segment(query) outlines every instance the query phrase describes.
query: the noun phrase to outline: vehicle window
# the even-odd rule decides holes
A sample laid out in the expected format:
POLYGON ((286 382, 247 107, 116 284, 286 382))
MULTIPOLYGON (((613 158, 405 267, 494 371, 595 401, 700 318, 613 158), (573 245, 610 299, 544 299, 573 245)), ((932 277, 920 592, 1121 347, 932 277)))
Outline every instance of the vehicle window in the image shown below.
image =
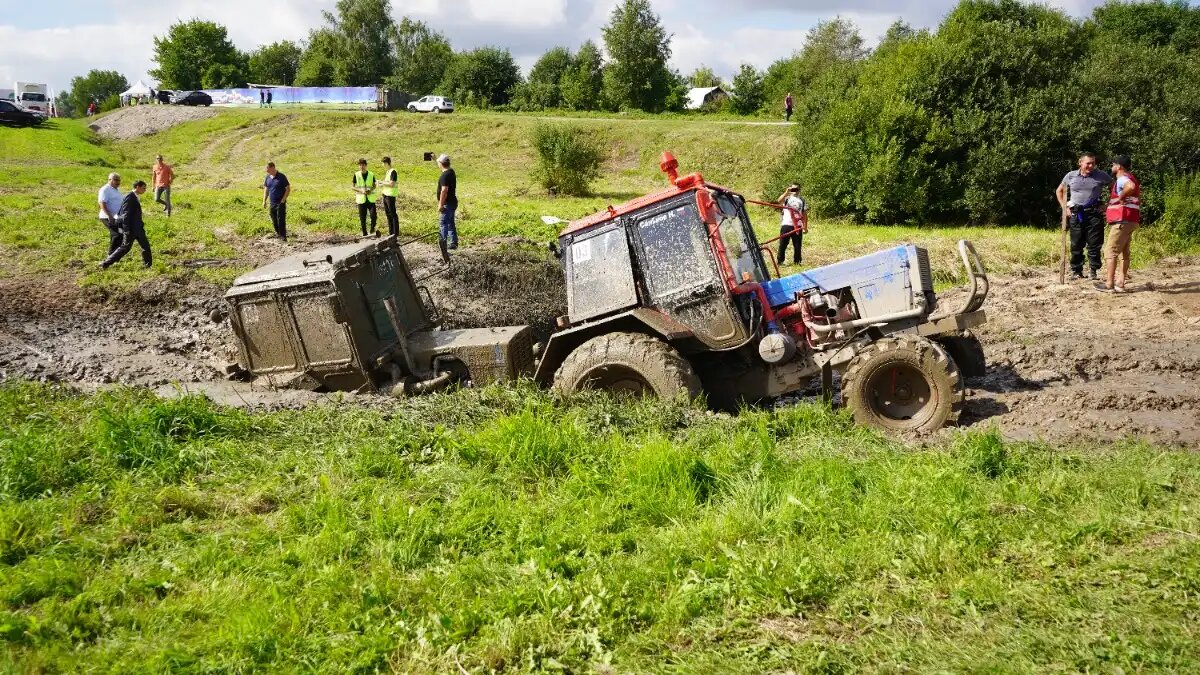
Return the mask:
POLYGON ((40 93, 23 93, 21 96, 21 100, 35 102, 45 102, 47 99, 45 95, 40 93))
POLYGON ((741 216, 741 210, 735 200, 727 194, 718 193, 715 198, 720 211, 719 230, 731 270, 737 283, 748 281, 762 281, 766 278, 755 254, 755 243, 749 238, 745 224, 741 216))
POLYGON ((587 234, 574 240, 565 251, 569 316, 572 321, 580 321, 629 307, 637 304, 637 294, 631 267, 631 257, 624 229, 618 226, 587 234))
POLYGON ((713 281, 712 261, 703 226, 693 205, 686 204, 679 207, 648 218, 638 224, 644 257, 642 267, 645 278, 653 296, 660 298, 703 285, 713 281))
POLYGON ((5 101, 0 101, 0 111, 11 112, 15 110, 15 107, 11 104, 5 101))

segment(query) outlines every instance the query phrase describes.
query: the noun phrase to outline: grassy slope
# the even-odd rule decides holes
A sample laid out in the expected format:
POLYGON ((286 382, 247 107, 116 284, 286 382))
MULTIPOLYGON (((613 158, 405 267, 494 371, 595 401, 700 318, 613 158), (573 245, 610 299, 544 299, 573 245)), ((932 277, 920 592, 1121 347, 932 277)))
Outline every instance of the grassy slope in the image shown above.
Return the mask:
POLYGON ((892 670, 1002 671, 1194 671, 1200 667, 1200 545, 1194 533, 1200 526, 1200 455, 1132 445, 1086 451, 1004 443, 988 432, 960 436, 939 447, 912 449, 887 441, 813 405, 727 418, 663 404, 618 405, 598 399, 564 406, 533 390, 485 389, 398 403, 392 417, 350 406, 256 415, 216 409, 200 398, 165 403, 130 391, 83 397, 27 385, 0 387, 0 656, 15 670, 195 671, 400 669, 405 671, 586 670, 720 672, 892 670))
MULTIPOLYGON (((574 119, 562 123, 581 124, 602 134, 611 156, 592 198, 549 198, 533 185, 528 173, 534 158, 526 136, 539 120, 530 116, 465 113, 446 116, 227 110, 208 120, 185 124, 155 136, 117 144, 95 145, 80 121, 59 121, 57 129, 27 130, 0 129, 0 169, 12 177, 0 189, 0 248, 18 253, 19 268, 46 271, 80 269, 84 284, 129 285, 153 275, 168 273, 182 260, 233 256, 270 232, 269 218, 260 208, 262 165, 274 159, 296 186, 289 215, 292 228, 302 235, 357 232, 357 220, 348 185, 355 160, 364 155, 379 169, 378 158, 390 153, 401 175, 401 226, 409 233, 428 233, 436 227, 432 206, 436 167, 421 161, 422 151, 448 152, 455 157, 461 192, 460 230, 468 239, 492 235, 522 235, 539 241, 552 238, 556 230, 539 222, 540 214, 579 217, 663 186, 657 166, 660 151, 670 149, 679 157, 683 171, 701 170, 707 178, 757 197, 790 133, 788 127, 677 119, 574 119), (91 267, 102 255, 106 237, 94 218, 94 195, 112 166, 128 178, 148 177, 153 156, 161 151, 177 166, 176 216, 168 222, 147 203, 149 236, 161 255, 150 273, 127 264, 102 276, 91 267)), ((992 268, 1002 270, 1021 265, 1052 266, 1058 245, 1056 233, 1028 228, 863 227, 831 222, 816 223, 806 245, 810 263, 822 264, 905 240, 930 247, 947 280, 957 273, 952 244, 959 237, 973 238, 992 268)), ((752 214, 764 239, 776 233, 777 214, 756 207, 752 214)), ((204 271, 223 282, 241 270, 204 271)))

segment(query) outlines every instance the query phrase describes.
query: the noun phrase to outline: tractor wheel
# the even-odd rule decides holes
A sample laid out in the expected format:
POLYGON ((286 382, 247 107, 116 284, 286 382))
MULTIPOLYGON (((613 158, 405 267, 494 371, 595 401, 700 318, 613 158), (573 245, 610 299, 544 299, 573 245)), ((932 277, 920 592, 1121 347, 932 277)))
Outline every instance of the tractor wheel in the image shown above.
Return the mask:
POLYGON ((969 331, 964 331, 958 334, 941 336, 935 339, 953 359, 963 377, 980 377, 986 374, 986 358, 981 344, 976 336, 969 331))
POLYGON ((693 399, 702 393, 701 383, 690 363, 668 344, 644 334, 618 332, 595 337, 579 346, 568 355, 556 373, 553 388, 557 393, 564 395, 586 389, 606 390, 618 395, 641 396, 652 395, 662 398, 670 398, 682 394, 693 399))
POLYGON ((843 405, 852 411, 856 422, 890 431, 915 432, 922 433, 936 431, 949 422, 956 421, 964 396, 961 377, 954 361, 941 346, 926 338, 905 335, 884 338, 867 346, 851 360, 841 379, 843 405))

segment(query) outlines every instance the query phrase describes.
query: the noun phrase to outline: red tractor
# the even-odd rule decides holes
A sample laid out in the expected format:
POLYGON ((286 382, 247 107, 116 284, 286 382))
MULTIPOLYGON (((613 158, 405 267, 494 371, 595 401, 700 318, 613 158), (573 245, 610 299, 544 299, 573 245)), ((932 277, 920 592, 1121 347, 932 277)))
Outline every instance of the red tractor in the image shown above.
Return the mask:
POLYGON ((802 391, 820 374, 825 393, 832 392, 833 372, 841 372, 842 400, 859 422, 891 430, 928 432, 956 419, 964 397, 962 377, 982 374, 985 366, 980 343, 968 330, 987 320, 981 307, 989 289, 986 273, 969 241, 958 244, 972 287, 964 308, 939 313, 927 252, 910 244, 788 276, 771 275, 763 245, 757 241, 741 194, 706 182, 699 172, 679 177, 675 158, 664 152, 661 167, 671 182, 665 189, 571 223, 560 235, 555 248, 564 264, 569 309, 543 350, 534 378, 564 394, 587 388, 663 396, 706 394, 711 405, 725 408, 802 391))

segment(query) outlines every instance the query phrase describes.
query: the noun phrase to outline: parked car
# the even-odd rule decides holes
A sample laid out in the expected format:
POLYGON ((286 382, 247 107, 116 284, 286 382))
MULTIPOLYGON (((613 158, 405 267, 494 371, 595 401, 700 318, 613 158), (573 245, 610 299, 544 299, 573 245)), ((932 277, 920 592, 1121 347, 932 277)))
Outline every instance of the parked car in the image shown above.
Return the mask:
POLYGON ((429 95, 422 98, 409 104, 407 109, 411 112, 431 112, 435 113, 450 112, 454 112, 454 105, 452 101, 444 97, 429 95))
POLYGON ((156 100, 161 104, 168 104, 172 102, 172 97, 174 96, 174 92, 170 90, 160 90, 155 93, 156 100))
POLYGON ((48 118, 41 112, 28 109, 9 101, 0 100, 0 124, 17 127, 34 126, 40 125, 48 118))
POLYGON ((211 96, 201 91, 177 91, 172 95, 171 102, 176 105, 199 106, 211 106, 213 102, 211 96))

